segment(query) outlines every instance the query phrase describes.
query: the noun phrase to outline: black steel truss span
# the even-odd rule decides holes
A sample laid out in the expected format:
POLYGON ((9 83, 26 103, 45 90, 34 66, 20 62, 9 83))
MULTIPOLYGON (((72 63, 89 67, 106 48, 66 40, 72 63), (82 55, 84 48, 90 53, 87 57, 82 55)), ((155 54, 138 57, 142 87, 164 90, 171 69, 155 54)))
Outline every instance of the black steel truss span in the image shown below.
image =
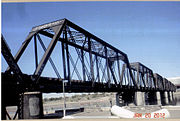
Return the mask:
MULTIPOLYGON (((175 91, 176 89, 175 85, 169 81, 165 78, 164 78, 158 74, 157 73, 153 73, 153 71, 144 65, 138 62, 133 62, 135 63, 130 63, 130 66, 135 80, 137 84, 138 90, 146 90, 163 91, 175 91)), ((126 67, 126 66, 124 63, 123 68, 127 68, 126 67)), ((126 71, 122 72, 124 73, 126 71)), ((126 69, 122 69, 124 70, 126 69)))
POLYGON ((153 75, 153 71, 147 67, 142 64, 138 62, 134 63, 130 63, 132 71, 133 71, 133 76, 134 76, 136 81, 138 85, 138 89, 154 90, 157 90, 156 86, 157 87, 154 76, 153 75))
MULTIPOLYGON (((33 91, 38 90, 44 92, 56 92, 61 92, 62 84, 61 86, 62 80, 69 80, 66 87, 68 92, 118 92, 124 90, 145 91, 149 91, 153 90, 158 91, 175 91, 175 86, 170 82, 166 79, 163 79, 159 74, 153 74, 153 71, 140 63, 133 63, 129 64, 128 58, 126 54, 109 44, 92 34, 80 27, 66 19, 62 19, 57 21, 45 24, 39 26, 33 27, 31 31, 15 56, 11 57, 14 65, 16 65, 16 70, 7 62, 11 66, 7 68, 6 73, 11 72, 15 75, 18 68, 17 63, 27 48, 30 42, 34 42, 34 60, 35 64, 34 73, 25 76, 21 71, 19 71, 23 82, 22 84, 26 91, 33 91), (52 79, 51 77, 44 78, 41 76, 44 69, 48 61, 49 61, 57 77, 52 79), (52 55, 55 48, 58 48, 58 55, 61 56, 61 60, 58 61, 62 68, 57 68, 56 63, 52 60, 55 60, 52 55), (43 54, 40 59, 39 52, 39 48, 43 48, 43 54), (45 44, 48 39, 49 45, 45 44), (60 69, 61 69, 63 73, 60 73, 60 69)), ((13 78, 14 76, 10 73, 3 75, 2 82, 6 78, 8 78, 9 84, 12 80, 13 85, 18 79, 13 78)), ((4 39, 2 38, 2 39, 4 43, 4 39)), ((4 50, 4 45, 2 49, 4 50)), ((6 56, 2 55, 6 58, 6 56)))
MULTIPOLYGON (((17 63, 31 41, 34 39, 35 61, 36 67, 32 77, 33 82, 37 84, 39 83, 39 79, 48 60, 51 64, 58 78, 62 78, 68 81, 70 86, 73 80, 78 80, 82 82, 90 82, 93 88, 97 83, 101 83, 107 85, 107 88, 111 88, 112 83, 117 87, 121 87, 122 85, 126 86, 130 88, 136 88, 136 83, 133 77, 130 67, 127 55, 121 51, 114 47, 92 34, 78 26, 66 19, 61 20, 42 25, 34 27, 33 28, 15 56, 14 59, 17 63), (65 73, 61 76, 59 72, 50 56, 54 49, 57 43, 61 43, 61 47, 59 47, 61 51, 62 57, 63 73, 65 73), (122 69, 121 69, 123 64, 127 64, 127 73, 129 74, 128 78, 132 81, 126 84, 123 84, 121 78, 125 76, 121 75, 122 69), (37 45, 38 41, 40 43, 45 53, 42 58, 38 61, 39 57, 38 56, 37 45), (46 49, 43 38, 49 38, 50 43, 46 49)), ((10 71, 10 68, 7 68, 7 71, 10 71)))
POLYGON ((13 57, 9 48, 3 36, 2 35, 1 40, 2 46, 1 51, 6 61, 9 66, 6 71, 1 73, 2 77, 2 109, 1 107, 3 118, 1 119, 6 119, 6 114, 11 119, 6 110, 6 106, 17 106, 18 108, 15 114, 13 120, 18 115, 21 120, 23 112, 22 97, 22 93, 27 92, 38 91, 46 93, 59 92, 63 92, 63 80, 67 80, 68 82, 65 87, 65 92, 112 92, 143 91, 147 92, 162 91, 176 91, 176 87, 169 81, 158 74, 153 74, 152 70, 140 63, 130 63, 126 54, 109 44, 92 34, 82 28, 78 26, 66 19, 62 19, 57 21, 45 24, 39 26, 33 27, 31 31, 15 56, 13 57), (34 59, 28 61, 34 61, 34 72, 31 74, 25 74, 20 68, 17 63, 21 59, 24 52, 26 51, 30 44, 30 42, 33 43, 34 59), (55 73, 56 77, 51 77, 47 75, 43 78, 42 73, 48 61, 51 65, 55 73), (60 60, 58 60, 60 67, 57 67, 57 63, 55 61, 58 55, 60 56, 60 60), (38 52, 41 48, 44 52, 38 52), (53 53, 56 53, 56 55, 52 56, 53 53), (58 51, 54 51, 57 47, 58 51))
POLYGON ((175 91, 176 90, 176 86, 171 82, 169 81, 165 78, 164 78, 158 74, 156 73, 154 73, 154 75, 157 85, 158 90, 163 91, 175 91))

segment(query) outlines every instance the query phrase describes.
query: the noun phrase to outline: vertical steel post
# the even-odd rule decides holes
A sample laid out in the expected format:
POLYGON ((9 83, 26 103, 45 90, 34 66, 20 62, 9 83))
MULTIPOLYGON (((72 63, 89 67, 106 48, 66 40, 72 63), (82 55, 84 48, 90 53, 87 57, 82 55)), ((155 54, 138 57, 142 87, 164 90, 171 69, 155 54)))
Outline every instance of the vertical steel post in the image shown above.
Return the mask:
POLYGON ((81 53, 82 63, 82 67, 83 77, 83 81, 87 81, 86 80, 85 68, 84 57, 84 53, 83 49, 81 49, 81 53))
MULTIPOLYGON (((147 69, 145 69, 146 76, 146 80, 148 85, 148 89, 150 86, 148 76, 147 69)), ((143 69, 144 69, 144 68, 143 67, 143 69)))
MULTIPOLYGON (((68 73, 67 77, 70 85, 71 85, 71 79, 70 68, 69 57, 69 53, 68 44, 67 43, 65 44, 66 46, 66 52, 67 66, 67 72, 68 70, 67 74, 68 73)), ((65 41, 66 43, 68 41, 66 28, 65 26, 65 32, 64 30, 65 34, 65 41)))
POLYGON ((118 52, 116 52, 117 60, 118 71, 119 79, 119 85, 122 86, 122 83, 120 82, 122 82, 121 78, 120 65, 118 56, 118 52))
POLYGON ((126 71, 127 75, 128 85, 129 87, 131 85, 131 81, 129 75, 130 77, 129 71, 126 71))
POLYGON ((125 65, 125 69, 124 73, 125 85, 127 84, 127 80, 126 76, 127 74, 126 73, 127 69, 126 71, 127 65, 126 63, 125 65))
MULTIPOLYGON (((145 69, 141 69, 144 71, 141 73, 143 82, 144 82, 145 88, 147 87, 147 83, 145 79, 144 70, 145 69)), ((138 64, 139 68, 141 67, 139 66, 138 64)))
POLYGON ((137 75, 137 88, 140 88, 142 83, 141 81, 143 80, 140 81, 139 79, 140 77, 139 73, 140 69, 139 71, 139 67, 140 66, 136 65, 137 75))
POLYGON ((100 78, 99 71, 99 67, 97 55, 95 55, 96 62, 96 66, 97 74, 98 81, 100 84, 100 78))
POLYGON ((109 66, 108 58, 107 47, 105 47, 105 52, 106 60, 107 70, 108 82, 108 86, 110 89, 110 79, 109 66))
POLYGON ((152 74, 155 86, 155 90, 157 90, 157 82, 153 74, 152 74))
POLYGON ((36 70, 38 66, 38 59, 37 48, 37 44, 36 33, 34 36, 34 43, 35 55, 35 60, 36 70))
MULTIPOLYGON (((63 65, 64 75, 64 79, 67 79, 66 72, 66 67, 65 54, 64 42, 61 42, 62 48, 62 53, 63 65)), ((63 39, 64 37, 64 32, 63 34, 63 39)))
POLYGON ((90 64, 90 68, 91 76, 92 86, 94 86, 94 71, 93 66, 92 53, 92 49, 91 44, 92 44, 89 36, 88 38, 88 46, 89 52, 90 64))
POLYGON ((122 86, 123 82, 123 78, 125 69, 125 64, 123 64, 121 73, 121 77, 120 78, 121 82, 120 82, 122 86))

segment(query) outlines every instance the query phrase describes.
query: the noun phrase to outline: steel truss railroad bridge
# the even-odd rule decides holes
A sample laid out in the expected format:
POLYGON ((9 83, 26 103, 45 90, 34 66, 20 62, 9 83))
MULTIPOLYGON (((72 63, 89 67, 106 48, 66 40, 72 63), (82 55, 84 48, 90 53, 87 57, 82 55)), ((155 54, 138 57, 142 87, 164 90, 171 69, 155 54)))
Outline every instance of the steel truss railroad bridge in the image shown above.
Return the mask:
POLYGON ((130 63, 126 54, 92 34, 68 20, 66 19, 62 19, 60 20, 38 26, 33 27, 31 31, 14 57, 13 56, 2 34, 1 38, 2 46, 1 50, 2 54, 9 66, 5 72, 1 72, 2 78, 2 117, 4 120, 7 113, 5 107, 10 106, 18 106, 17 112, 14 118, 19 114, 19 118, 25 118, 23 112, 22 94, 25 92, 34 92, 36 91, 44 93, 62 92, 62 85, 63 80, 69 80, 65 87, 65 92, 135 92, 139 91, 142 92, 173 92, 177 89, 172 83, 158 74, 154 74, 152 70, 140 63, 130 63), (22 72, 20 68, 17 64, 23 54, 27 49, 29 43, 33 43, 34 47, 34 63, 35 61, 34 73, 30 74, 26 74, 22 72), (49 61, 57 77, 58 78, 46 77, 42 77, 41 75, 48 61, 49 61), (53 54, 55 47, 60 51, 55 51, 60 55, 61 60, 58 61, 62 68, 57 68, 55 64, 51 55, 53 54), (41 46, 44 53, 42 57, 38 56, 41 46), (48 41, 49 44, 47 48, 44 43, 48 41), (64 71, 62 76, 59 71, 61 69, 64 71))

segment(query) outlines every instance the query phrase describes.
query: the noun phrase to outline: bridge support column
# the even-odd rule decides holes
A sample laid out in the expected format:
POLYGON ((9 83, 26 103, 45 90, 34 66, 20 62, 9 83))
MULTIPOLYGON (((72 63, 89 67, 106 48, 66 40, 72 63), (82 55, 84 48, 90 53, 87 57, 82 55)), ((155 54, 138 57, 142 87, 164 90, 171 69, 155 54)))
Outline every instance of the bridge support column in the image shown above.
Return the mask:
POLYGON ((169 104, 168 99, 168 92, 165 92, 165 101, 166 105, 169 104))
POLYGON ((173 103, 174 101, 174 95, 172 90, 171 95, 173 103))
POLYGON ((165 93, 164 92, 160 92, 161 102, 162 105, 164 106, 166 104, 165 97, 165 93))
POLYGON ((42 93, 40 92, 27 92, 25 93, 24 93, 23 97, 21 98, 23 98, 21 103, 22 103, 21 107, 22 117, 19 118, 26 119, 38 119, 43 117, 43 110, 42 97, 42 93))
POLYGON ((161 98, 161 104, 164 105, 168 104, 168 101, 167 92, 160 92, 161 98))
POLYGON ((157 104, 160 105, 161 105, 161 99, 160 92, 156 92, 157 100, 157 104))
POLYGON ((174 101, 174 94, 172 90, 172 98, 174 101))
POLYGON ((174 102, 173 91, 169 91, 168 94, 168 96, 169 104, 174 105, 175 101, 174 102))
POLYGON ((176 105, 174 104, 176 103, 174 98, 173 91, 171 93, 172 101, 172 105, 176 105))
POLYGON ((125 92, 120 92, 116 94, 116 105, 121 106, 135 105, 134 96, 135 98, 135 93, 132 91, 123 91, 125 92))
POLYGON ((169 91, 167 92, 168 100, 168 104, 171 104, 172 100, 171 92, 169 91))
POLYGON ((117 93, 116 96, 116 105, 121 107, 124 106, 124 102, 122 98, 122 93, 117 93))
POLYGON ((144 97, 145 93, 144 92, 140 92, 138 91, 136 92, 135 93, 135 101, 137 106, 144 106, 145 102, 145 95, 144 97))
POLYGON ((150 92, 145 92, 145 104, 148 105, 156 105, 157 103, 157 99, 156 92, 152 91, 148 91, 150 92))

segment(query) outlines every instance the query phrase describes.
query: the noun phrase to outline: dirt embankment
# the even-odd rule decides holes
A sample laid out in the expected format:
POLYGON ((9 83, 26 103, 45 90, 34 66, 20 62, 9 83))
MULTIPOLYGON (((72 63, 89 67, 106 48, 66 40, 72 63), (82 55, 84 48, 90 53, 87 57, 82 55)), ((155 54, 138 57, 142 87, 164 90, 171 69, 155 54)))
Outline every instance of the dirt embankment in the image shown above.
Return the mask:
MULTIPOLYGON (((76 95, 71 97, 67 97, 66 100, 66 106, 67 108, 71 108, 84 107, 86 111, 87 110, 93 109, 94 110, 101 110, 101 107, 110 107, 111 105, 110 101, 111 101, 113 106, 115 103, 115 94, 111 93, 101 93, 99 94, 95 93, 93 94, 88 94, 76 95)), ((50 98, 48 99, 44 99, 44 103, 43 104, 45 113, 54 112, 54 111, 59 109, 63 109, 64 103, 64 99, 62 98, 50 98)))

